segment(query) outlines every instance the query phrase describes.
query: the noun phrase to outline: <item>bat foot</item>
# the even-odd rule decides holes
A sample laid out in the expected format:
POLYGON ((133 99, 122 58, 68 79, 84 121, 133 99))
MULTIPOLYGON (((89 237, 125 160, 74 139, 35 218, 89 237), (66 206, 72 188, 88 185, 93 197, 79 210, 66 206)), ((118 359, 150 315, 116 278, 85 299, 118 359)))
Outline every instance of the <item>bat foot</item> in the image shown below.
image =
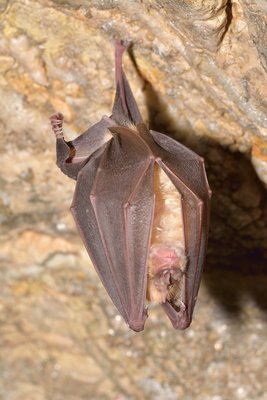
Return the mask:
POLYGON ((63 125, 64 115, 59 112, 54 114, 50 117, 50 119, 52 130, 58 140, 58 138, 63 138, 63 125))
POLYGON ((120 52, 121 54, 126 50, 132 45, 132 42, 129 40, 123 40, 115 38, 116 39, 112 39, 112 41, 116 49, 116 51, 120 52))

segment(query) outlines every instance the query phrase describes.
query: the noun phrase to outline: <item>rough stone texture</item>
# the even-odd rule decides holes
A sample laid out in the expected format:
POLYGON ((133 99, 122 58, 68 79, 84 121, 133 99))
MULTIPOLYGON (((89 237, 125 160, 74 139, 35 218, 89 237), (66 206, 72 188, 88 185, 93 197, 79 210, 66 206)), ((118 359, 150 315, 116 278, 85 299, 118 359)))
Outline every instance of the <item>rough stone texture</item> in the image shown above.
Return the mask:
POLYGON ((219 400, 240 399, 267 400, 266 365, 267 358, 266 309, 267 210, 266 193, 267 180, 266 59, 266 2, 242 0, 126 1, 66 1, 1 0, 0 5, 0 120, 1 144, 0 213, 1 228, 0 333, 0 399, 9 400, 152 399, 219 400), (75 184, 63 176, 54 163, 54 142, 47 117, 56 109, 65 115, 68 139, 74 137, 105 114, 109 114, 114 94, 113 73, 113 50, 110 40, 114 36, 130 39, 135 43, 131 53, 136 66, 126 56, 125 67, 142 112, 151 127, 173 136, 205 157, 209 179, 214 194, 207 264, 192 327, 184 332, 174 332, 159 306, 152 306, 145 332, 138 334, 129 331, 119 317, 96 276, 81 243, 68 210, 75 184))

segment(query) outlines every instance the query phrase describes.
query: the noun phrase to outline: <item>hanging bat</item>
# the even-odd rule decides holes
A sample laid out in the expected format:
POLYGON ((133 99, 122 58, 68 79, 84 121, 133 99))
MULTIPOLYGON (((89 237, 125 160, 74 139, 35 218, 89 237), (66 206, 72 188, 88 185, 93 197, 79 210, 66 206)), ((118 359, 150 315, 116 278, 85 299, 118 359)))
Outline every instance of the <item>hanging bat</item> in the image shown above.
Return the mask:
POLYGON ((147 313, 146 300, 160 303, 175 329, 185 329, 190 325, 199 287, 207 243, 211 192, 207 181, 203 159, 183 145, 163 134, 148 129, 142 118, 122 66, 122 56, 129 44, 125 42, 117 40, 115 52, 116 93, 111 117, 105 116, 73 141, 65 141, 63 134, 63 114, 57 113, 51 117, 52 129, 56 137, 57 164, 64 174, 77 181, 71 211, 82 239, 97 272, 112 301, 130 328, 135 331, 143 331, 147 313))

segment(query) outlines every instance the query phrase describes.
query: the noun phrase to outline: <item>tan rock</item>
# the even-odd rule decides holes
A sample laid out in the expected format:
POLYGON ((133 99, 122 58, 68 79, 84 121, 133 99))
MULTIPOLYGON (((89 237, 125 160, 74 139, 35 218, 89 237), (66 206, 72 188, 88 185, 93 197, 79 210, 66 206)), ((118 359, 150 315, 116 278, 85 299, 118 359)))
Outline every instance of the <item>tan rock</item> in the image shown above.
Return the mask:
POLYGON ((0 135, 1 139, 0 226, 0 398, 7 400, 161 399, 170 400, 181 398, 200 400, 244 399, 265 400, 267 347, 266 324, 267 201, 266 44, 266 5, 264 1, 233 0, 135 1, 10 0, 0 2, 0 135), (48 117, 56 110, 65 113, 67 139, 73 139, 105 114, 109 116, 114 95, 114 53, 110 40, 114 37, 130 39, 133 43, 132 52, 138 71, 126 55, 124 65, 142 114, 152 128, 171 135, 204 157, 213 194, 211 222, 207 264, 192 326, 185 332, 174 332, 159 306, 150 307, 146 330, 138 334, 129 331, 113 306, 95 272, 80 239, 69 211, 75 183, 61 174, 55 163, 55 145, 48 117))

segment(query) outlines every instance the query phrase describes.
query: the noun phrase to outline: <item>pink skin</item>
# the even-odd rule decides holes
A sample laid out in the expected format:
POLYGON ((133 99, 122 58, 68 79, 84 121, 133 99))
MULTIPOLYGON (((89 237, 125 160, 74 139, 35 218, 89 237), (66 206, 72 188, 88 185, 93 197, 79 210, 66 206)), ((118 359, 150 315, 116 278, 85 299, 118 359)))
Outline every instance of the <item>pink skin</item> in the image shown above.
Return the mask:
POLYGON ((181 256, 177 254, 175 250, 169 247, 163 247, 159 246, 152 249, 151 258, 151 263, 153 266, 153 273, 152 273, 154 284, 158 291, 164 294, 164 298, 167 299, 168 297, 168 286, 174 281, 178 281, 181 279, 183 272, 183 261, 181 256))
POLYGON ((155 275, 163 270, 169 269, 170 270, 174 270, 178 268, 181 260, 181 255, 177 254, 177 251, 169 247, 167 247, 157 246, 152 249, 150 257, 153 265, 153 275, 155 275))

